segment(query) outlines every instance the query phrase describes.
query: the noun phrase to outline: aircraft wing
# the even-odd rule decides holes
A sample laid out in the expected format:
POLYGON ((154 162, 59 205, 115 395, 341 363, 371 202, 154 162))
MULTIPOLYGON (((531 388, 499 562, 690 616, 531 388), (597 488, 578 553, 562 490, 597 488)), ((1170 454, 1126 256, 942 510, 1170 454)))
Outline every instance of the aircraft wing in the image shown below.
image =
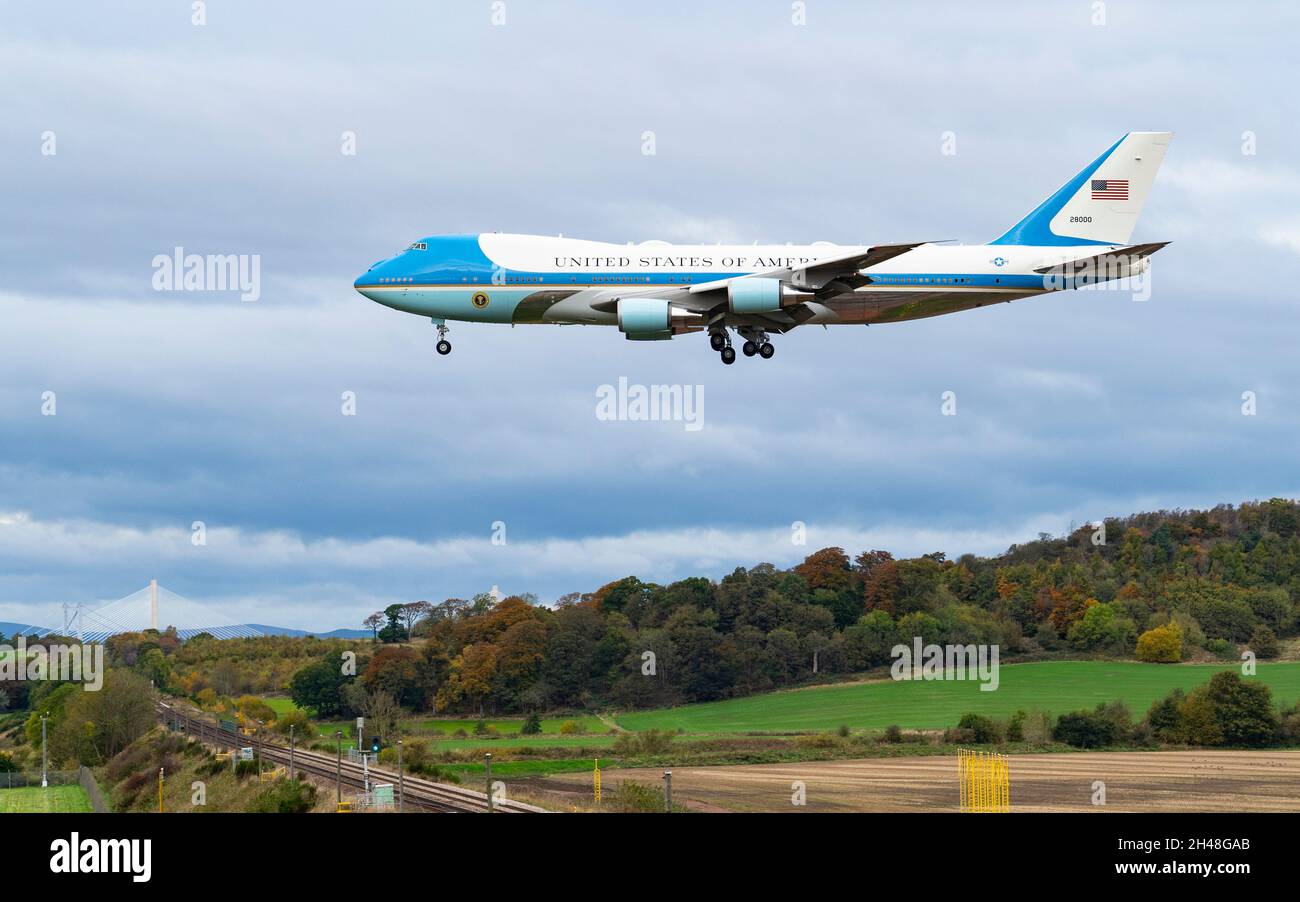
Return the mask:
MULTIPOLYGON (((845 253, 818 260, 801 267, 783 267, 677 288, 630 289, 619 294, 649 296, 663 299, 682 309, 709 314, 725 302, 727 286, 734 281, 757 278, 778 279, 813 295, 818 299, 849 291, 870 282, 870 278, 859 271, 879 264, 929 242, 921 242, 859 247, 845 253)), ((811 318, 812 313, 791 308, 764 316, 776 322, 790 320, 789 329, 799 324, 800 319, 811 318)), ((591 304, 596 311, 613 312, 617 307, 617 297, 591 304)))
POLYGON ((861 270, 874 266, 929 242, 914 243, 879 245, 856 249, 833 257, 823 258, 801 267, 783 267, 736 277, 691 285, 688 291, 692 294, 701 294, 723 289, 732 281, 750 278, 776 278, 799 288, 820 293, 832 288, 836 291, 852 290, 854 281, 864 285, 869 279, 860 275, 861 270))

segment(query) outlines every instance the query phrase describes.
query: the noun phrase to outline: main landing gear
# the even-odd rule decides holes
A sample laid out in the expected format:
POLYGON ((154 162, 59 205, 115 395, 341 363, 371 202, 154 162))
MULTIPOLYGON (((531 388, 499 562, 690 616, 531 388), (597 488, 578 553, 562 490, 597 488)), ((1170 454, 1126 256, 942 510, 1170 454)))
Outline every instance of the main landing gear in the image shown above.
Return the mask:
MULTIPOLYGON (((775 349, 765 332, 746 329, 738 330, 745 339, 740 351, 747 357, 759 356, 763 359, 771 359, 774 355, 775 349)), ((723 363, 729 365, 735 362, 736 354, 731 345, 730 337, 724 332, 713 332, 710 336, 710 344, 713 349, 720 352, 723 363)))
POLYGON ((722 362, 727 365, 734 364, 737 355, 731 344, 730 337, 725 328, 710 333, 710 345, 713 350, 719 352, 722 362))
POLYGON ((436 345, 437 354, 445 356, 451 353, 451 344, 445 337, 449 330, 447 326, 443 323, 435 321, 434 324, 438 330, 439 340, 436 345))

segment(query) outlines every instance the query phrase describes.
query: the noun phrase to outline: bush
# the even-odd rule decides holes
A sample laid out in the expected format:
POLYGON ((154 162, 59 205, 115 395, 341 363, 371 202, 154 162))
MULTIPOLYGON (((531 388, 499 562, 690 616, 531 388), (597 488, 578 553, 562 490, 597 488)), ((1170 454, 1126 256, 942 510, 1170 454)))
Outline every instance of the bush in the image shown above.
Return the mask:
POLYGON ((237 760, 235 768, 235 776, 241 780, 250 775, 255 776, 259 774, 259 760, 256 756, 251 760, 237 760))
POLYGON ((1033 745, 1046 746, 1052 741, 1053 723, 1052 716, 1046 711, 1037 710, 1028 712, 1025 716, 1022 728, 1024 741, 1033 745))
POLYGON ((1117 700, 1099 705, 1095 712, 1110 722, 1112 729, 1112 743, 1129 741, 1132 733, 1132 717, 1129 709, 1123 701, 1117 700))
MULTIPOLYGON (((621 780, 610 797, 612 807, 621 812, 640 813, 651 813, 664 812, 666 805, 665 793, 660 788, 639 783, 632 780, 621 780)), ((675 802, 672 807, 673 812, 685 811, 684 807, 675 802)))
POLYGON ((582 732, 582 725, 579 721, 570 719, 562 722, 559 729, 560 733, 567 735, 578 734, 582 732))
POLYGON ((1247 681, 1233 671, 1215 673, 1208 683, 1187 694, 1178 689, 1153 705, 1146 718, 1153 736, 1164 742, 1209 746, 1225 745, 1246 746, 1263 746, 1284 738, 1287 727, 1286 714, 1280 719, 1272 704, 1271 692, 1266 685, 1247 681))
POLYGON ((841 738, 848 738, 851 732, 850 728, 846 725, 841 724, 837 729, 836 734, 841 738))
POLYGON ((485 720, 480 719, 476 723, 473 731, 475 735, 485 735, 489 732, 489 728, 485 720))
POLYGON ((803 734, 795 737, 795 745, 802 749, 830 749, 839 747, 839 741, 833 733, 817 733, 815 734, 803 734))
POLYGON ((1248 647, 1260 659, 1267 659, 1276 658, 1280 652, 1280 644, 1273 630, 1262 624, 1255 627, 1249 640, 1248 647))
POLYGON ((1053 737, 1057 740, 1078 748, 1093 748, 1110 745, 1115 741, 1115 725, 1099 711, 1079 711, 1062 715, 1059 719, 1053 732, 1053 737))
POLYGON ((613 749, 617 756, 654 755, 666 753, 671 747, 674 737, 673 733, 657 729, 652 729, 640 732, 628 732, 620 733, 614 742, 613 749))
POLYGON ((535 735, 543 733, 540 717, 535 713, 529 713, 525 719, 520 731, 521 735, 535 735))
POLYGON ((970 744, 976 741, 972 730, 964 728, 949 728, 944 731, 943 740, 945 744, 960 745, 970 744))
POLYGON ((292 727, 295 738, 301 740, 314 735, 311 722, 307 715, 302 710, 293 710, 288 712, 276 721, 274 728, 277 732, 285 736, 289 735, 292 727))
POLYGON ((1001 742, 1004 736, 1003 726, 995 720, 991 718, 971 713, 965 713, 959 721, 958 728, 969 731, 974 742, 980 744, 993 744, 1001 742))
POLYGON ((1008 720, 1006 726, 1005 735, 1008 742, 1020 742, 1024 740, 1024 724, 1027 714, 1022 710, 1018 710, 1008 720))
POLYGON ((237 708, 244 718, 266 724, 274 722, 277 718, 275 711, 259 697, 250 695, 241 696, 237 703, 237 708))
POLYGON ((247 811, 253 813, 303 813, 309 811, 315 806, 317 799, 317 790, 311 783, 296 780, 278 780, 269 788, 255 797, 249 804, 247 811))
POLYGON ((1175 624, 1158 626, 1144 633, 1137 639, 1136 654, 1139 660, 1147 662, 1174 663, 1181 661, 1183 637, 1181 629, 1175 624))
POLYGON ((894 724, 887 727, 882 737, 882 741, 893 744, 902 743, 902 735, 901 730, 898 725, 894 724))
POLYGON ((1278 727, 1278 718, 1274 708, 1269 687, 1260 683, 1248 682, 1232 670, 1213 674, 1208 684, 1192 693, 1196 695, 1203 693, 1210 703, 1224 743, 1229 745, 1250 746, 1263 746, 1274 740, 1278 727))
POLYGON ((1300 744, 1300 701, 1288 709, 1284 708, 1279 719, 1278 740, 1285 745, 1300 744))
POLYGON ((1236 657, 1236 647, 1226 639, 1214 638, 1206 641, 1205 647, 1209 652, 1222 660, 1234 660, 1236 657))
POLYGON ((1175 689, 1166 697, 1153 703, 1147 714, 1146 721, 1156 739, 1168 743, 1179 743, 1185 741, 1185 734, 1181 720, 1181 708, 1187 698, 1182 689, 1175 689))

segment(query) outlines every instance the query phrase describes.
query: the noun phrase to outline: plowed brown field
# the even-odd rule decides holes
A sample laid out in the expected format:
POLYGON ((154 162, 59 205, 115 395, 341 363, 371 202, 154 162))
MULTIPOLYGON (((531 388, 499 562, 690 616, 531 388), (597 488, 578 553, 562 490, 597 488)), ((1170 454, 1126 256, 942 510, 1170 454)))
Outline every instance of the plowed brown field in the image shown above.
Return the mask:
MULTIPOLYGON (((1012 811, 1300 812, 1300 752, 1176 751, 1019 755, 1010 757, 1012 811), (1105 782, 1106 805, 1093 805, 1094 781, 1105 782)), ((900 812, 957 811, 957 759, 950 757, 914 757, 783 764, 673 768, 673 799, 702 810, 793 812, 900 812), (800 808, 791 803, 794 780, 806 785, 806 805, 800 808)), ((602 776, 608 790, 619 780, 634 779, 647 784, 662 785, 662 770, 608 769, 602 776)), ((569 775, 553 778, 557 784, 572 781, 569 775)))

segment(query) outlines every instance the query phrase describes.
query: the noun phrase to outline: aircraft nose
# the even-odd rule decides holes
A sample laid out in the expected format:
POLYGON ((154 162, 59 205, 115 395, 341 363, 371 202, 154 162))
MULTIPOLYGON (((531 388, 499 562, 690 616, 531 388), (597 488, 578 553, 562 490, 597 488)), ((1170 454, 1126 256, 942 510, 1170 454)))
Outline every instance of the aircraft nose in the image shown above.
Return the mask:
POLYGON ((373 299, 372 295, 366 290, 372 287, 376 280, 374 279, 371 270, 358 276, 354 281, 354 289, 360 294, 368 299, 373 299))

